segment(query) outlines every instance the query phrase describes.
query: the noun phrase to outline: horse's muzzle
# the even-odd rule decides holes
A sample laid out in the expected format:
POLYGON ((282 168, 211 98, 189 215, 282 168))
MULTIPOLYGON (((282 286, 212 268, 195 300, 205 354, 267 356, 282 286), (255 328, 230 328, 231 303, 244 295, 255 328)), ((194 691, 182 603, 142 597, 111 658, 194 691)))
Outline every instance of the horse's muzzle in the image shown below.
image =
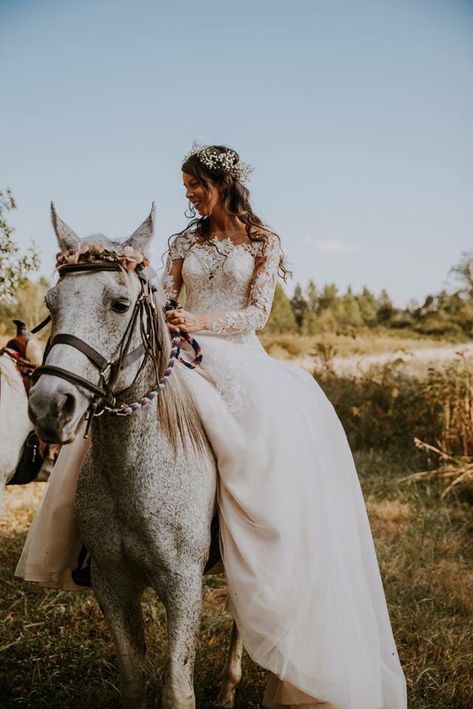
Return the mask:
POLYGON ((78 400, 76 388, 66 382, 58 381, 58 379, 45 375, 31 388, 28 406, 28 414, 39 437, 45 442, 62 444, 71 442, 74 438, 78 426, 84 413, 88 401, 84 398, 81 406, 78 400))

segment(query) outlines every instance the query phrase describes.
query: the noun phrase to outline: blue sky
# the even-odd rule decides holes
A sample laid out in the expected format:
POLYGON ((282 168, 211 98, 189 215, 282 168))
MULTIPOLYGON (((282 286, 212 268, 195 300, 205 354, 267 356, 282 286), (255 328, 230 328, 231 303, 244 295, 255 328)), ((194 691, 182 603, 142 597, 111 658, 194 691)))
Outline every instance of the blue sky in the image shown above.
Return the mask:
POLYGON ((271 0, 135 1, 0 0, 1 128, 0 186, 11 186, 19 205, 12 219, 19 242, 25 247, 33 238, 41 250, 43 274, 51 273, 56 249, 49 219, 49 201, 53 199, 61 216, 81 235, 99 231, 114 237, 126 237, 145 217, 154 198, 158 207, 158 228, 153 253, 157 264, 168 236, 186 224, 180 165, 194 138, 233 146, 255 167, 249 186, 257 213, 280 233, 295 279, 287 288, 290 294, 296 281, 336 282, 341 288, 368 286, 376 292, 385 287, 399 306, 441 288, 462 251, 473 248, 473 2, 429 0, 271 0))

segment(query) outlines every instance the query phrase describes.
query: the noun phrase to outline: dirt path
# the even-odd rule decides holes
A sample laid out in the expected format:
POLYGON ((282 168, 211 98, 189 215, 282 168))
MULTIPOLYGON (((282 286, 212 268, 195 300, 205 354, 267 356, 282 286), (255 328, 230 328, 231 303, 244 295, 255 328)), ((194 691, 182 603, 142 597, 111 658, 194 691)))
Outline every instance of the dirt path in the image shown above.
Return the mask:
MULTIPOLYGON (((382 352, 370 355, 334 356, 333 365, 336 374, 353 374, 357 372, 361 373, 374 364, 380 365, 400 358, 414 368, 431 363, 442 364, 449 362, 460 354, 466 357, 473 357, 473 343, 452 345, 414 349, 408 348, 382 352)), ((293 359, 293 362, 310 371, 320 362, 319 357, 307 357, 293 359)))

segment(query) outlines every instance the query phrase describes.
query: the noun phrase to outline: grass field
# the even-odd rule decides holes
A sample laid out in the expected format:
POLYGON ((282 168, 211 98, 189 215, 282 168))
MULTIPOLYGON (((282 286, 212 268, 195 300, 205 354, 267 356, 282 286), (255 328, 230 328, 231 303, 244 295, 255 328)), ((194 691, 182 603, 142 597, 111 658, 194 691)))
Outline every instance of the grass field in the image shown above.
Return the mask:
MULTIPOLYGON (((412 471, 404 461, 384 452, 370 451, 355 456, 371 522, 395 636, 403 666, 407 677, 410 709, 471 709, 473 705, 473 525, 471 500, 463 493, 454 493, 440 501, 443 484, 435 479, 413 483, 399 481, 412 471)), ((118 682, 114 651, 108 630, 90 592, 67 593, 44 590, 13 579, 13 571, 42 489, 39 484, 25 488, 7 489, 6 513, 0 524, 0 616, 2 623, 0 642, 0 707, 56 707, 66 709, 82 705, 92 709, 108 709, 119 706, 118 682)), ((214 706, 228 642, 231 620, 226 608, 225 586, 222 576, 204 580, 204 611, 195 674, 197 701, 199 709, 214 706)), ((148 707, 158 706, 165 662, 166 647, 163 608, 150 592, 144 598, 147 631, 149 691, 148 707)), ((237 708, 242 709, 259 708, 265 684, 265 672, 244 656, 244 676, 238 693, 237 708)))
POLYGON ((444 339, 423 337, 413 332, 396 331, 379 328, 375 330, 365 328, 350 334, 328 333, 316 336, 261 334, 260 339, 267 352, 272 356, 284 360, 290 360, 311 372, 329 367, 338 376, 361 376, 372 366, 382 366, 390 362, 403 362, 404 371, 413 377, 426 377, 430 365, 438 368, 447 365, 461 353, 468 357, 473 356, 473 343, 469 341, 461 341, 449 342, 444 339))
POLYGON ((261 341, 269 353, 284 359, 296 357, 297 358, 319 352, 322 347, 328 350, 332 356, 346 357, 371 355, 399 350, 417 350, 434 347, 445 347, 455 343, 448 339, 434 338, 420 335, 412 331, 394 330, 380 327, 373 330, 366 328, 355 330, 350 334, 342 334, 331 332, 310 336, 287 334, 275 334, 263 332, 259 336, 261 341))

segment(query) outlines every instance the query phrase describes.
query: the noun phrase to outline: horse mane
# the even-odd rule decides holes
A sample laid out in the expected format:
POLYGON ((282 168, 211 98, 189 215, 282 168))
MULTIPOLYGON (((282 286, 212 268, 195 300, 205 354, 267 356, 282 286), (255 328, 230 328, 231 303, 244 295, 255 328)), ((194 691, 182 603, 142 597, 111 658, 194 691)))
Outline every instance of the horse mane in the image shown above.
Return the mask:
MULTIPOLYGON (((160 426, 169 441, 174 452, 187 451, 192 447, 200 453, 208 452, 209 444, 200 416, 191 394, 187 383, 175 364, 173 373, 168 380, 165 388, 158 398, 158 413, 160 426)), ((160 378, 168 364, 171 348, 171 338, 165 317, 162 312, 162 306, 163 294, 158 291, 157 304, 157 325, 156 332, 159 355, 158 368, 160 378)))

